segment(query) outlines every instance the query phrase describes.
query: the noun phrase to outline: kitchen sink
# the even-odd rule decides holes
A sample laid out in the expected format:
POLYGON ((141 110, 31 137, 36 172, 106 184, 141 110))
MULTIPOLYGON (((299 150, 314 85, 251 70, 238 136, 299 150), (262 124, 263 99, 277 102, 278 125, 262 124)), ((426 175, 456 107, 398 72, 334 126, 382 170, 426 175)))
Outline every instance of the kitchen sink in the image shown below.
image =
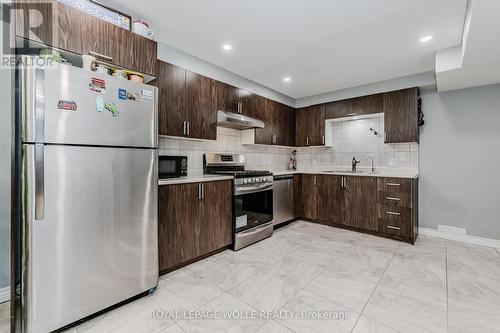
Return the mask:
POLYGON ((326 170, 321 172, 330 173, 341 173, 358 174, 374 174, 378 173, 376 171, 374 172, 362 171, 362 170, 354 172, 351 170, 326 170))

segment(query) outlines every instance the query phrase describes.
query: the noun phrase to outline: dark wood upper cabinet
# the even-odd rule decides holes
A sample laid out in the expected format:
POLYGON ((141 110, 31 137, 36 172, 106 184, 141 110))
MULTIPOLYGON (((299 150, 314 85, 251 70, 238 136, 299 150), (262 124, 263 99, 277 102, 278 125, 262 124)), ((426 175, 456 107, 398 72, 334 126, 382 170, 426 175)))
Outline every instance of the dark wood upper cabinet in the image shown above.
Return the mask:
POLYGON ((252 113, 247 115, 263 121, 265 125, 265 127, 261 129, 255 129, 255 144, 274 145, 275 125, 275 114, 277 107, 275 102, 258 95, 253 96, 255 109, 252 113))
POLYGON ((384 112, 384 101, 383 94, 376 94, 372 95, 349 99, 332 102, 326 104, 326 119, 349 117, 350 116, 357 116, 376 113, 380 113, 384 112))
POLYGON ((212 140, 216 140, 216 129, 217 125, 215 81, 206 77, 192 72, 180 67, 158 60, 157 63, 157 78, 151 83, 159 88, 158 108, 159 126, 158 131, 160 135, 185 137, 212 140))
POLYGON ((411 88, 409 89, 401 90, 390 92, 384 94, 384 109, 385 139, 385 143, 396 143, 419 142, 418 111, 418 88, 411 88))
POLYGON ((237 88, 219 81, 214 82, 216 94, 216 109, 218 110, 235 113, 239 113, 239 89, 237 88))
POLYGON ((326 119, 341 118, 355 115, 353 99, 346 99, 348 100, 343 100, 331 102, 325 104, 326 119))
POLYGON ((157 63, 157 78, 153 83, 158 89, 158 131, 159 135, 182 136, 185 134, 185 122, 187 121, 186 106, 186 69, 158 60, 157 63))
MULTIPOLYGON (((56 1, 51 1, 54 15, 50 14, 44 17, 52 20, 51 28, 56 30, 57 39, 53 40, 50 31, 36 31, 41 41, 50 46, 80 54, 88 54, 95 53, 106 57, 101 60, 146 74, 155 76, 155 64, 157 56, 157 43, 154 41, 117 26, 56 1)), ((16 28, 16 35, 25 38, 32 38, 33 36, 27 35, 19 24, 16 28)), ((47 10, 51 6, 41 3, 41 10, 47 10)))
POLYGON ((325 145, 325 105, 323 104, 296 109, 296 145, 300 147, 311 146, 320 146, 325 145))
POLYGON ((176 268, 193 260, 199 258, 230 245, 232 241, 232 186, 231 181, 219 181, 200 183, 165 185, 159 187, 158 216, 159 271, 163 273, 176 268))
POLYGON ((216 140, 217 118, 215 102, 216 100, 214 80, 190 71, 186 71, 186 100, 188 119, 188 137, 216 140))
POLYGON ((275 102, 274 117, 274 129, 275 131, 274 144, 282 146, 295 146, 295 109, 291 107, 281 103, 275 102))

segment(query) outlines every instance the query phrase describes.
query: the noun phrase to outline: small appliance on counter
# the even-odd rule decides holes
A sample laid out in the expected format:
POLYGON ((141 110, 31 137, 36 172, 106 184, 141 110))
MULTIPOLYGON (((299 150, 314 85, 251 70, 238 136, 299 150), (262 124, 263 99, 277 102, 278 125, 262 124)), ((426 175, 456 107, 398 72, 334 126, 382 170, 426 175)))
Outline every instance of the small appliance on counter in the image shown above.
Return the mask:
POLYGON ((187 175, 188 164, 188 160, 186 156, 172 156, 160 155, 158 158, 159 179, 172 178, 186 177, 187 175))
POLYGON ((259 171, 245 170, 245 156, 240 154, 204 154, 204 174, 223 174, 235 176, 234 182, 233 203, 234 207, 233 228, 233 248, 236 251, 273 235, 273 174, 268 171, 259 171))
POLYGON ((297 163, 296 158, 297 150, 293 150, 289 158, 289 162, 288 169, 291 170, 296 171, 297 169, 297 163))

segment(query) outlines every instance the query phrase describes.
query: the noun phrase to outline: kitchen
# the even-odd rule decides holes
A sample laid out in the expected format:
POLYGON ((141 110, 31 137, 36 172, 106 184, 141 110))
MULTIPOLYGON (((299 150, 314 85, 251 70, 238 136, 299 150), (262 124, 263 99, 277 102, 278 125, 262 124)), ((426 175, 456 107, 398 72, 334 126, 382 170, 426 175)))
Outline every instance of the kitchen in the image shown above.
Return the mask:
POLYGON ((153 2, 147 7, 133 1, 61 1, 19 2, 13 15, 17 24, 10 32, 19 66, 7 69, 1 98, 11 102, 11 114, 6 116, 2 152, 8 163, 2 166, 2 199, 2 237, 9 248, 2 252, 0 299, 0 330, 15 332, 305 332, 494 332, 499 323, 500 232, 494 198, 498 197, 498 134, 500 78, 496 59, 500 49, 491 46, 500 27, 492 14, 500 11, 499 5, 481 1, 425 1, 420 4, 388 2, 290 3, 283 1, 236 4, 224 0, 220 9, 204 2, 153 2), (38 27, 28 19, 32 9, 51 18, 38 27), (304 17, 304 26, 290 24, 304 17), (45 60, 32 66, 32 58, 45 60))

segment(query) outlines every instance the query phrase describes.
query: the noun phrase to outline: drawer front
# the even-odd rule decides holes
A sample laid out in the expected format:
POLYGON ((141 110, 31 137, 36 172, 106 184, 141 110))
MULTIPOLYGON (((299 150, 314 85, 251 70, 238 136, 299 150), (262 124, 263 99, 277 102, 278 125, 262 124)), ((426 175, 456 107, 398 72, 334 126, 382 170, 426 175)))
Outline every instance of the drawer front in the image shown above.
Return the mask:
POLYGON ((378 214, 378 218, 388 219, 392 219, 400 221, 405 221, 409 223, 411 223, 411 208, 402 207, 393 205, 393 206, 388 205, 378 204, 377 209, 378 214))
POLYGON ((412 197, 410 193, 391 191, 378 191, 378 203, 390 207, 395 207, 412 208, 412 197))
POLYGON ((395 218, 388 218, 390 219, 379 218, 378 221, 379 233, 386 235, 395 237, 408 238, 412 237, 411 223, 406 223, 408 222, 395 218))
POLYGON ((378 185, 378 190, 391 194, 406 193, 411 194, 411 179, 401 178, 381 178, 383 177, 377 179, 378 185))

